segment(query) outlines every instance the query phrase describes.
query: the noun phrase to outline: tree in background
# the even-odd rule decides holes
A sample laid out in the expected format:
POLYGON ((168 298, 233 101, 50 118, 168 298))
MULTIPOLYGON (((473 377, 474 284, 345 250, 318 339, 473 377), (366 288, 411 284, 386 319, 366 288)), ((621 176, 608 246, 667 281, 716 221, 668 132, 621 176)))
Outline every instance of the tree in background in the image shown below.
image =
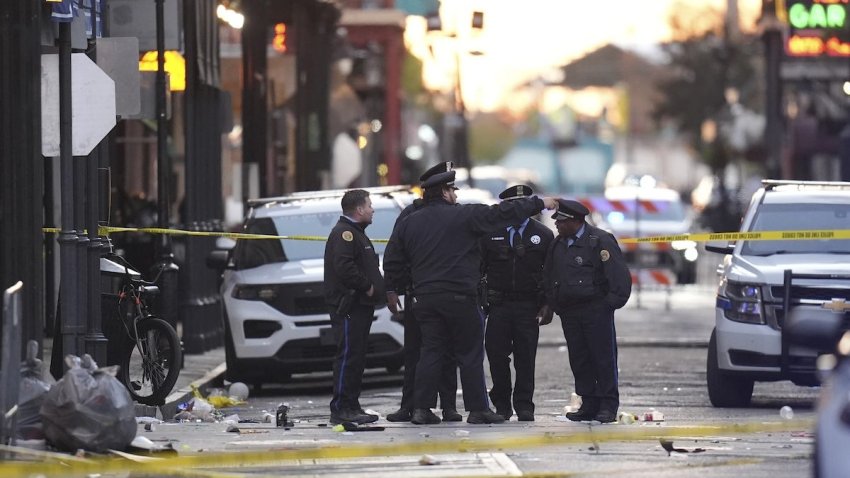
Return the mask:
POLYGON ((722 173, 737 154, 746 155, 749 151, 733 151, 725 138, 716 132, 723 129, 717 125, 728 119, 731 97, 743 107, 761 114, 763 107, 762 85, 756 80, 762 76, 757 73, 760 57, 760 45, 756 36, 743 34, 734 36, 725 25, 723 12, 711 8, 697 9, 683 4, 673 6, 670 22, 674 40, 661 46, 667 58, 668 75, 656 85, 662 96, 653 113, 656 122, 671 124, 681 132, 721 182, 718 188, 720 214, 710 227, 714 229, 737 229, 738 206, 729 197, 722 173))

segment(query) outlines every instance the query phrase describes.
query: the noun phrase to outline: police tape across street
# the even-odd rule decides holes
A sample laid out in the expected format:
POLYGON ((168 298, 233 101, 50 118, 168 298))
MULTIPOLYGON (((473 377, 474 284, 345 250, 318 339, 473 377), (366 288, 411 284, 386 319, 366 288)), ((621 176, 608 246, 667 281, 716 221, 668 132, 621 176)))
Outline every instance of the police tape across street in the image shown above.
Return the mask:
MULTIPOLYGON (((0 450, 20 451, 22 457, 38 458, 40 462, 0 461, 0 476, 77 476, 91 474, 130 473, 171 476, 185 474, 187 470, 200 470, 192 476, 214 476, 213 469, 278 464, 282 461, 295 460, 342 459, 448 453, 465 453, 498 450, 518 450, 561 445, 631 441, 645 441, 665 439, 694 439, 746 434, 792 432, 812 429, 813 422, 806 420, 785 420, 780 422, 702 426, 668 427, 636 427, 609 425, 591 426, 589 431, 567 434, 548 432, 543 434, 473 440, 466 438, 455 440, 410 442, 383 444, 349 444, 310 448, 218 453, 205 453, 167 458, 148 457, 144 462, 115 458, 87 459, 53 453, 39 452, 11 447, 0 447, 0 450)), ((562 477, 564 472, 552 473, 562 477)), ((530 473, 522 476, 541 476, 530 473)), ((733 463, 729 464, 750 464, 751 462, 733 463)))
MULTIPOLYGON (((744 232, 700 233, 654 236, 635 238, 622 238, 618 241, 624 244, 661 243, 669 243, 677 241, 709 242, 718 241, 736 241, 740 240, 755 241, 798 240, 833 240, 850 239, 850 228, 840 230, 799 230, 744 232)), ((136 228, 103 226, 99 228, 99 235, 131 232, 135 233, 162 234, 181 236, 204 237, 221 237, 240 240, 267 240, 271 239, 284 240, 326 241, 328 237, 322 236, 292 235, 267 235, 229 232, 197 231, 163 228, 136 228)), ((45 227, 42 232, 49 233, 61 233, 61 228, 45 227)), ((371 239, 377 243, 387 243, 389 239, 371 239)))

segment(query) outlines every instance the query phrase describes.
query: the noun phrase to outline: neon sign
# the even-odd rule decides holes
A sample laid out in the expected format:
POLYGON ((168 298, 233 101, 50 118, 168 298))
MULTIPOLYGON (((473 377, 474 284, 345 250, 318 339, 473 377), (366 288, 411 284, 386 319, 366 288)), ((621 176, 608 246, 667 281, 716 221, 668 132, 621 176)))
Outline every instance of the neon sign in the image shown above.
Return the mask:
POLYGON ((785 16, 789 25, 789 32, 786 42, 786 55, 793 57, 850 57, 850 36, 848 26, 848 12, 850 0, 789 0, 786 5, 785 16))

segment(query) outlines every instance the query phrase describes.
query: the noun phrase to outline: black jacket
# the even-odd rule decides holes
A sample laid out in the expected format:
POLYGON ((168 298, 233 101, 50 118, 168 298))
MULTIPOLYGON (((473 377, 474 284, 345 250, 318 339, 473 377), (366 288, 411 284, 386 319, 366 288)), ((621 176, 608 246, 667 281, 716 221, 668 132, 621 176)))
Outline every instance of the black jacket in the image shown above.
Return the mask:
POLYGON ((343 297, 351 290, 355 290, 355 299, 360 303, 368 305, 382 305, 385 301, 384 281, 379 269, 379 260, 371 241, 364 232, 366 226, 353 222, 342 216, 329 235, 326 245, 324 259, 324 287, 326 303, 332 308, 336 308, 343 297), (370 297, 365 293, 374 285, 374 294, 370 297))
MULTIPOLYGON (((410 269, 408 263, 402 272, 393 276, 388 275, 385 279, 386 290, 395 292, 401 295, 406 293, 411 287, 410 269)), ((394 223, 393 230, 390 237, 394 236, 397 229, 402 222, 411 214, 425 205, 424 200, 417 198, 409 205, 404 208, 394 223)))
POLYGON ((602 302, 615 309, 623 307, 629 299, 632 284, 631 276, 621 251, 612 234, 586 223, 584 232, 571 247, 567 248, 567 239, 560 236, 556 237, 549 248, 544 269, 544 283, 548 303, 558 314, 574 312, 588 306, 602 302))
POLYGON ((479 239, 485 234, 498 228, 521 222, 537 213, 544 208, 543 201, 536 197, 503 202, 492 206, 478 204, 464 205, 452 205, 440 200, 427 203, 399 223, 392 235, 384 255, 384 270, 390 284, 402 283, 406 268, 409 264, 414 294, 418 296, 431 293, 450 292, 467 295, 476 295, 480 276, 480 254, 479 239))
POLYGON ((543 267, 549 246, 554 238, 553 231, 534 219, 529 219, 520 240, 516 238, 513 248, 510 241, 511 234, 507 228, 501 228, 486 235, 481 239, 482 257, 482 272, 486 275, 489 292, 513 294, 524 298, 535 297, 542 305, 543 301, 543 267), (524 249, 521 258, 518 252, 520 248, 524 249))

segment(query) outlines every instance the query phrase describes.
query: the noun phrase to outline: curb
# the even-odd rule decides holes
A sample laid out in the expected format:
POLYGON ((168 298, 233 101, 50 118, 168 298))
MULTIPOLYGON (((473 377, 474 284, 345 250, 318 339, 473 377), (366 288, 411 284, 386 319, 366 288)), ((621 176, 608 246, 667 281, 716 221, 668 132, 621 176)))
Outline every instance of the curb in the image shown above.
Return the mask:
POLYGON ((202 377, 192 382, 188 385, 168 395, 163 405, 158 407, 139 404, 136 404, 136 416, 150 416, 165 420, 169 419, 177 413, 177 406, 186 401, 193 395, 193 387, 203 391, 223 376, 226 370, 226 363, 223 362, 209 371, 202 377))
MULTIPOLYGON (((654 347, 665 348, 707 348, 709 340, 680 338, 662 339, 621 338, 617 338, 617 346, 625 348, 650 348, 654 347)), ((560 340, 547 340, 538 342, 538 347, 556 347, 567 346, 566 341, 560 340)))

